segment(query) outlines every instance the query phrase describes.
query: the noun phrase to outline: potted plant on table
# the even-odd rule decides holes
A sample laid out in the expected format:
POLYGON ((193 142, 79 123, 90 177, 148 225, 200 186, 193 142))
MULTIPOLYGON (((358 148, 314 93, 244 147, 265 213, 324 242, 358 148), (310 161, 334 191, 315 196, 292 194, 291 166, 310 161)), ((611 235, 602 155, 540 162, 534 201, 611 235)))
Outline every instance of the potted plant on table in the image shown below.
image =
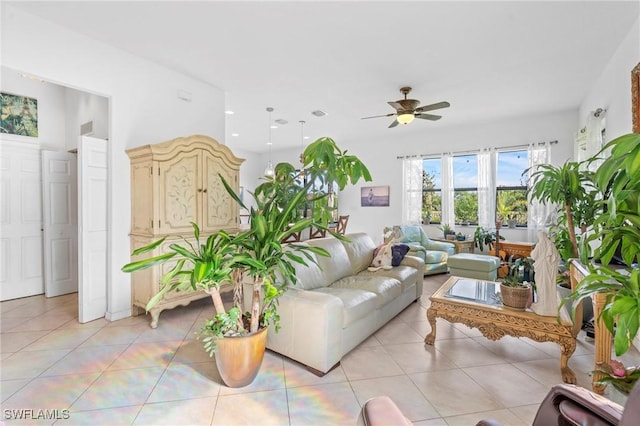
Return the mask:
POLYGON ((448 239, 448 235, 454 235, 455 237, 455 232, 451 226, 452 225, 446 224, 444 224, 439 228, 443 231, 444 239, 448 239))
POLYGON ((503 304, 503 305, 511 308, 524 310, 532 300, 532 281, 526 281, 520 276, 519 271, 521 265, 514 263, 510 265, 509 272, 502 280, 500 286, 503 304))
MULTIPOLYGON (((161 290, 147 304, 148 311, 170 291, 203 289, 211 295, 216 313, 203 327, 200 334, 206 351, 215 356, 218 369, 225 383, 233 388, 251 384, 259 369, 265 349, 267 328, 270 324, 278 330, 277 300, 296 279, 293 263, 303 264, 314 261, 312 255, 329 256, 324 249, 302 245, 281 243, 289 236, 311 227, 323 229, 337 238, 345 239, 327 227, 331 212, 326 199, 329 194, 320 188, 334 182, 340 190, 362 179, 368 182, 372 179, 367 168, 358 158, 340 150, 332 139, 324 137, 306 147, 303 156, 303 170, 297 170, 292 164, 280 163, 275 168, 274 176, 268 178, 252 193, 256 206, 248 208, 224 179, 220 177, 228 193, 244 209, 250 212, 249 228, 236 235, 230 235, 224 231, 218 231, 208 236, 204 245, 200 241, 200 231, 194 223, 194 240, 170 245, 167 254, 132 262, 121 268, 126 272, 134 272, 161 263, 174 262, 173 268, 163 276, 161 290), (233 307, 227 310, 222 301, 219 288, 226 283, 233 283, 233 307), (251 279, 251 305, 245 307, 243 290, 245 277, 251 279), (312 216, 305 218, 300 217, 300 212, 306 204, 312 205, 312 216)), ((142 255, 164 243, 162 239, 132 252, 134 256, 142 255)))

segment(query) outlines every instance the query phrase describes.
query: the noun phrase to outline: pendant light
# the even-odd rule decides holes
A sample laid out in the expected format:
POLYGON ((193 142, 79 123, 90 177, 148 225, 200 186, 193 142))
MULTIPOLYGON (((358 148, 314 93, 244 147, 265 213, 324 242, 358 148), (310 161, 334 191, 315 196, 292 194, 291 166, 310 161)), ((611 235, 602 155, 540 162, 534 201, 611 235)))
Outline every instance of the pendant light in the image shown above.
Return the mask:
POLYGON ((304 156, 304 124, 307 123, 303 120, 298 121, 301 125, 301 146, 300 161, 302 164, 301 169, 304 168, 305 157, 304 156))
POLYGON ((273 167, 271 155, 272 142, 271 135, 271 114, 274 109, 271 106, 266 108, 269 114, 269 124, 268 122, 269 130, 269 137, 267 145, 268 145, 268 163, 266 168, 264 172, 264 177, 274 177, 275 172, 273 167))

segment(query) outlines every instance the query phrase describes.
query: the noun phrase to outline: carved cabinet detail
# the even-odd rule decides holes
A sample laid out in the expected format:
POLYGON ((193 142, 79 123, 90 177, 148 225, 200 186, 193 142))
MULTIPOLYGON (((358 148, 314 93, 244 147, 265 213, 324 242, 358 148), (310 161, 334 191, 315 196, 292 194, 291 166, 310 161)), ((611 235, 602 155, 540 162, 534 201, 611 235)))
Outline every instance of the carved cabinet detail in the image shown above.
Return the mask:
MULTIPOLYGON (((206 136, 194 135, 157 144, 138 147, 127 150, 131 163, 131 242, 132 250, 150 243, 164 236, 168 237, 164 244, 148 255, 154 256, 160 254, 174 239, 191 238, 193 234, 192 222, 198 224, 203 238, 215 231, 223 229, 231 233, 237 232, 239 221, 239 211, 237 203, 228 195, 220 178, 221 175, 237 193, 239 186, 239 169, 244 160, 235 156, 229 148, 206 136)), ((132 273, 132 302, 134 315, 143 313, 147 302, 160 289, 160 279, 168 264, 132 273)), ((160 312, 208 296, 205 292, 183 292, 167 295, 151 312, 152 318, 151 327, 156 328, 160 312)))

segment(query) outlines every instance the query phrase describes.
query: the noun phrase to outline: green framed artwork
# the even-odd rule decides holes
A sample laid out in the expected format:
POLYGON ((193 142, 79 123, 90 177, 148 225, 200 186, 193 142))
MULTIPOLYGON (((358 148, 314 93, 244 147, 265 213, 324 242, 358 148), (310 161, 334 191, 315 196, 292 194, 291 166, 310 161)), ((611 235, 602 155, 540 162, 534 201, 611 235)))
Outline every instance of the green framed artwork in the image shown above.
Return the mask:
POLYGON ((37 99, 28 97, 5 93, 0 93, 1 103, 0 126, 0 133, 34 137, 38 137, 38 114, 37 99))

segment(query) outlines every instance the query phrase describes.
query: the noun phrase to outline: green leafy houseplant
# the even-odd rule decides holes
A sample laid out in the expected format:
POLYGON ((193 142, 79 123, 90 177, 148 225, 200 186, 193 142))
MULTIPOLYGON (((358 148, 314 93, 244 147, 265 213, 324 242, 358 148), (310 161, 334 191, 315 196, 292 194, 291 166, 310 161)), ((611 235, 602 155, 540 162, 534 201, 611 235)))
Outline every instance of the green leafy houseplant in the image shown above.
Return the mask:
MULTIPOLYGON (((475 228, 474 237, 474 246, 483 252, 485 245, 487 246, 489 251, 493 250, 494 245, 497 237, 495 231, 489 231, 480 226, 475 228)), ((503 236, 498 237, 502 240, 504 240, 503 236)))
POLYGON ((501 280, 501 294, 503 305, 518 309, 524 309, 530 300, 533 283, 524 281, 519 275, 518 271, 518 267, 511 263, 508 274, 501 280))
POLYGON ((452 227, 448 224, 444 224, 438 229, 441 229, 443 232, 444 238, 447 238, 447 234, 448 235, 452 234, 455 235, 455 232, 452 227))
POLYGON ((571 257, 577 258, 579 254, 578 243, 575 231, 576 226, 583 226, 583 220, 587 220, 586 215, 590 208, 595 202, 595 196, 593 189, 591 173, 582 169, 582 164, 577 162, 567 162, 559 167, 549 164, 538 165, 535 170, 527 169, 524 173, 531 173, 529 180, 529 192, 531 199, 546 203, 552 203, 561 205, 563 213, 561 220, 567 230, 571 253, 571 257), (581 217, 576 217, 577 213, 582 213, 581 217))
POLYGON ((600 245, 595 251, 594 256, 600 259, 603 266, 597 267, 590 264, 590 274, 585 277, 575 292, 571 293, 569 298, 577 302, 597 293, 606 293, 606 305, 599 315, 604 324, 614 335, 614 346, 617 357, 624 354, 629 348, 638 331, 640 323, 640 271, 631 267, 640 252, 640 134, 628 134, 613 140, 606 145, 598 156, 610 151, 610 155, 605 159, 595 172, 593 181, 604 196, 599 213, 594 220, 594 233, 591 239, 600 239, 600 245), (627 266, 623 269, 613 269, 607 266, 618 249, 627 266))
MULTIPOLYGON (((318 188, 318 183, 329 184, 333 182, 341 189, 362 179, 370 181, 371 177, 367 168, 358 158, 340 150, 331 138, 324 137, 313 142, 304 150, 304 170, 296 170, 292 164, 281 163, 276 166, 274 176, 266 179, 252 194, 256 207, 247 207, 221 175, 220 177, 227 191, 240 207, 250 212, 249 229, 234 235, 221 230, 208 236, 205 243, 200 244, 200 229, 194 224, 194 243, 186 240, 181 244, 171 244, 167 253, 154 257, 131 262, 122 268, 124 272, 133 272, 170 261, 176 264, 163 276, 161 290, 147 304, 148 311, 170 291, 203 289, 211 295, 216 313, 204 326, 202 332, 205 349, 212 354, 216 351, 216 340, 222 337, 247 335, 272 324, 278 329, 277 300, 296 279, 293 263, 304 264, 314 260, 312 255, 329 256, 324 249, 302 245, 290 244, 286 248, 282 241, 291 235, 312 227, 326 230, 338 238, 345 238, 328 229, 327 222, 331 216, 331 209, 326 200, 329 193, 318 188), (232 282, 234 290, 233 307, 227 311, 221 299, 220 286, 232 282), (251 307, 244 307, 243 284, 245 276, 251 277, 252 287, 251 307), (313 206, 311 217, 300 217, 308 202, 313 206)), ((162 244, 163 238, 133 252, 134 256, 143 255, 162 244)))

